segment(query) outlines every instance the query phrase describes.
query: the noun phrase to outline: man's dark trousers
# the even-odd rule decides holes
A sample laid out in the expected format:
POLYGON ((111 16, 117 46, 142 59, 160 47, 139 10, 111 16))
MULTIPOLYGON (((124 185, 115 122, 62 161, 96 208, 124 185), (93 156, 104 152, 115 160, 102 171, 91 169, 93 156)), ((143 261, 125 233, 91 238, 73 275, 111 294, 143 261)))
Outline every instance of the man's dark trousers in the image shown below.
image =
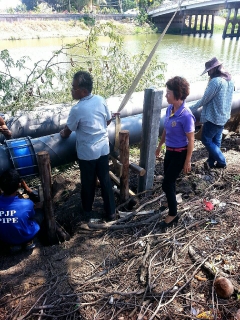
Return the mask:
POLYGON ((112 188, 112 184, 109 175, 109 164, 108 155, 104 155, 97 159, 93 160, 79 160, 79 165, 81 173, 81 182, 82 186, 81 191, 81 195, 83 210, 87 212, 91 211, 94 200, 96 184, 96 175, 100 182, 101 186, 101 190, 102 196, 104 203, 104 208, 107 218, 115 214, 115 205, 114 196, 112 188))

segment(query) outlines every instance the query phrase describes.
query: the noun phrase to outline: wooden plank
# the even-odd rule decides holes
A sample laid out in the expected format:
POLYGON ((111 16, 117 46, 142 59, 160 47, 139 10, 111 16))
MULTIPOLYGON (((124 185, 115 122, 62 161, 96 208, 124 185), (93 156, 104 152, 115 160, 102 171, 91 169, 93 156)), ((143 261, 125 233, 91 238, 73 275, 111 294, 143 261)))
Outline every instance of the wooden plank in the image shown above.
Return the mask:
MULTIPOLYGON (((116 185, 120 186, 120 179, 111 171, 109 171, 109 175, 112 180, 114 181, 116 185)), ((135 193, 131 190, 129 188, 129 195, 131 196, 135 196, 135 193)))

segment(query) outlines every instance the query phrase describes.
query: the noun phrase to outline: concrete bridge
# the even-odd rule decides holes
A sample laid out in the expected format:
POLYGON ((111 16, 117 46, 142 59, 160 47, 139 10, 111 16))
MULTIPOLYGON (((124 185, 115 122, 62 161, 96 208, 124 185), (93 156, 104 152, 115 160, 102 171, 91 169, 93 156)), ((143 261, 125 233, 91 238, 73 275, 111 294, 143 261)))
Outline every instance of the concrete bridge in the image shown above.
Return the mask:
MULTIPOLYGON (((237 16, 240 8, 240 0, 186 0, 181 3, 179 10, 169 28, 168 32, 175 34, 208 34, 213 35, 214 19, 219 10, 227 9, 228 13, 223 32, 223 40, 227 37, 233 38, 234 37, 240 38, 240 17, 237 16)), ((165 4, 148 12, 149 16, 154 24, 158 28, 159 32, 163 31, 167 24, 178 7, 178 1, 172 0, 165 4)))

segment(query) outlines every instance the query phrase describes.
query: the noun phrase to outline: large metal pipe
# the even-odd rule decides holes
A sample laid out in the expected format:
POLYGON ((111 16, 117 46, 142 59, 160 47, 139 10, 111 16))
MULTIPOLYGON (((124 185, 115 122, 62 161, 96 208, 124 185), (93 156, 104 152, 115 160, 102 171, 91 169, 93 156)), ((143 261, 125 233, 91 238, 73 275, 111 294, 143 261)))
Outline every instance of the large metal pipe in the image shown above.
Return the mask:
MULTIPOLYGON (((60 165, 64 165, 77 159, 75 147, 76 139, 75 133, 73 132, 68 139, 62 139, 59 133, 54 134, 33 139, 26 137, 18 139, 9 140, 0 146, 0 176, 7 168, 16 168, 22 176, 38 175, 38 169, 36 155, 39 151, 46 151, 49 153, 52 167, 56 167, 60 165)), ((130 145, 141 142, 142 126, 142 114, 122 118, 121 125, 122 130, 129 130, 130 140, 130 145)), ((232 110, 232 116, 233 116, 240 112, 240 93, 235 93, 233 97, 232 110)), ((108 128, 108 133, 111 144, 114 144, 115 134, 115 125, 113 121, 108 128)), ((199 110, 194 114, 198 125, 200 112, 199 110)), ((163 128, 163 117, 161 116, 160 126, 159 131, 162 132, 163 128)), ((188 105, 192 105, 194 103, 188 103, 188 105)))
MULTIPOLYGON (((48 135, 58 132, 65 126, 66 122, 71 106, 66 104, 59 104, 55 105, 51 105, 39 107, 34 111, 22 114, 20 110, 17 115, 13 117, 9 117, 5 114, 6 124, 12 132, 12 139, 29 136, 32 138, 48 135)), ((121 112, 121 118, 142 113, 143 109, 144 92, 135 92, 133 94, 125 107, 121 112)), ((208 82, 204 81, 191 84, 191 92, 186 101, 193 101, 199 99, 203 94, 208 82)), ((117 112, 119 106, 124 96, 123 94, 115 97, 111 97, 107 99, 107 103, 111 112, 113 113, 117 112)), ((0 133, 0 144, 4 141, 5 137, 0 133)), ((162 108, 167 108, 167 101, 164 99, 162 108)), ((236 83, 240 84, 240 80, 236 83)))

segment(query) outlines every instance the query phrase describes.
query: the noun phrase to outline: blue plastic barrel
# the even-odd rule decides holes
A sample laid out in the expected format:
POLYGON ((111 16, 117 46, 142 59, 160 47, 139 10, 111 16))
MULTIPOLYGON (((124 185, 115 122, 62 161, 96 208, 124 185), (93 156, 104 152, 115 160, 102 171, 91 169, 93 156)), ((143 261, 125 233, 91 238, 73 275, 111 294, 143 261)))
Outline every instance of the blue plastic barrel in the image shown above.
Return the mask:
POLYGON ((27 136, 26 138, 17 139, 13 140, 8 140, 7 143, 8 149, 10 153, 15 169, 18 171, 21 176, 24 176, 35 175, 37 172, 36 157, 30 140, 27 136))

